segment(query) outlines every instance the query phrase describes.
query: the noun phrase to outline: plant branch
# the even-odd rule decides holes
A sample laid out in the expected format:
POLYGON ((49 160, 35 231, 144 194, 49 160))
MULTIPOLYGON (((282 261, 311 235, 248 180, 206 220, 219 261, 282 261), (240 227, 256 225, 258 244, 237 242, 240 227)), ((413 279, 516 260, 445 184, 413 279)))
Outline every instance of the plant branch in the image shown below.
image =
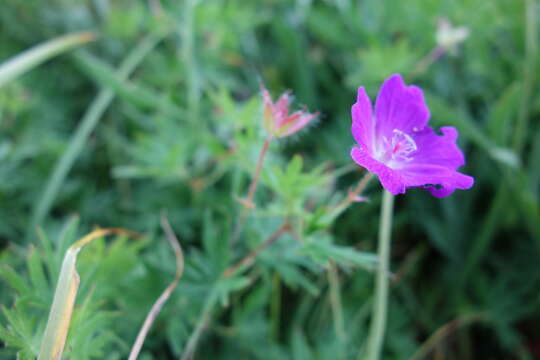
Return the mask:
POLYGON ((247 197, 238 201, 243 205, 243 209, 238 219, 232 238, 231 242, 233 245, 237 241, 241 234, 244 224, 246 215, 249 211, 255 207, 253 200, 255 193, 259 180, 261 173, 265 157, 269 148, 270 143, 273 138, 269 137, 264 142, 259 154, 258 160, 256 165, 256 169, 249 187, 247 197))
POLYGON ((277 240, 286 232, 290 231, 290 225, 286 222, 285 222, 261 244, 249 253, 239 261, 224 271, 223 275, 224 279, 233 275, 238 272, 241 268, 247 267, 253 264, 257 256, 265 249, 271 245, 277 240))
POLYGON ((253 199, 258 183, 261 173, 263 163, 270 144, 271 138, 267 138, 264 142, 260 152, 255 171, 252 181, 249 188, 248 193, 246 200, 246 203, 254 207, 253 199))
POLYGON ((358 198, 364 191, 370 181, 374 176, 371 172, 366 172, 357 185, 354 191, 349 191, 348 196, 335 206, 335 209, 343 208, 347 207, 357 200, 358 198))

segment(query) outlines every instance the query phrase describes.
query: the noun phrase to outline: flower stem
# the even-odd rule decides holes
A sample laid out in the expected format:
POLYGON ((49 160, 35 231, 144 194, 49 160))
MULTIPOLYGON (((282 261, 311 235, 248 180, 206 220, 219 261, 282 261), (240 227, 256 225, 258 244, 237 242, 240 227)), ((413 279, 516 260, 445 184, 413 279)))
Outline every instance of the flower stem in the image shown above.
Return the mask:
POLYGON ((441 57, 445 54, 446 50, 442 47, 441 46, 437 46, 432 49, 430 53, 428 54, 418 62, 415 68, 414 67, 413 75, 415 75, 423 73, 434 63, 441 57))
POLYGON ((369 182, 374 176, 371 172, 366 172, 359 182, 354 191, 350 191, 345 198, 332 208, 329 210, 334 211, 340 211, 344 210, 348 207, 359 198, 359 196, 363 193, 369 182))
POLYGON ((255 207, 253 200, 260 176, 265 157, 269 147, 272 137, 268 137, 264 142, 259 155, 257 163, 255 172, 251 181, 246 198, 240 200, 243 206, 243 209, 239 216, 231 239, 232 244, 236 243, 241 234, 244 223, 245 218, 247 214, 251 209, 255 207))
POLYGON ((245 200, 247 204, 252 204, 252 202, 255 192, 260 176, 265 156, 268 150, 270 144, 271 138, 267 138, 264 142, 260 152, 254 175, 248 191, 248 194, 245 200))
POLYGON ((394 196, 387 191, 384 191, 379 230, 378 247, 378 257, 379 259, 376 276, 374 301, 372 317, 367 347, 367 360, 379 360, 383 343, 386 324, 388 296, 389 280, 388 274, 389 270, 390 245, 394 196))

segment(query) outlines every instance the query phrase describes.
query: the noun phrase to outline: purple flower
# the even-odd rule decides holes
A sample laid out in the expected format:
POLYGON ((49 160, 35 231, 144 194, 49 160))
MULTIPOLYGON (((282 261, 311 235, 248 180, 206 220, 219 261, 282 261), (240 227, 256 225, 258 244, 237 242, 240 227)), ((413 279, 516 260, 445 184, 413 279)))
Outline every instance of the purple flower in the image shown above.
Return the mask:
POLYGON ((372 104, 363 87, 358 88, 357 102, 352 106, 352 133, 358 145, 352 149, 351 156, 355 162, 378 176, 384 188, 394 195, 404 193, 408 187, 425 186, 435 197, 446 197, 456 189, 470 189, 475 179, 456 170, 465 163, 463 154, 456 144, 458 133, 454 127, 441 127, 442 136, 437 134, 427 125, 430 114, 421 89, 415 86, 406 86, 401 76, 397 74, 389 77, 383 84, 379 92, 373 113, 372 104))

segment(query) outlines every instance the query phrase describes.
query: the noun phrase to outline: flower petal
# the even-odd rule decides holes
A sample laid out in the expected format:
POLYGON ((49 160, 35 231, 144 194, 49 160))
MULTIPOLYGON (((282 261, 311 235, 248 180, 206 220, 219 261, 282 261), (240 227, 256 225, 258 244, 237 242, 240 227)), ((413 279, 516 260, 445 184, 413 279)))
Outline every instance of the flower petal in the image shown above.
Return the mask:
POLYGON ((378 176, 384 188, 394 195, 405 193, 406 187, 399 172, 372 158, 368 153, 357 147, 354 147, 351 151, 351 156, 356 163, 378 176))
POLYGON ((412 165, 400 171, 403 181, 406 187, 426 186, 434 196, 443 197, 450 195, 455 189, 460 189, 465 190, 471 188, 474 182, 473 178, 446 167, 438 165, 420 164, 418 165, 412 165))
POLYGON ((468 189, 473 186, 474 180, 472 177, 457 172, 456 169, 464 164, 464 157, 461 151, 456 144, 458 133, 456 129, 452 127, 445 127, 441 128, 442 136, 436 134, 431 128, 426 126, 423 130, 414 134, 414 139, 418 149, 413 155, 412 161, 403 165, 399 170, 406 187, 417 186, 428 186, 428 190, 435 196, 440 197, 444 197, 449 195, 456 189, 468 189))
POLYGON ((409 134, 416 130, 420 130, 427 124, 430 114, 429 110, 425 102, 423 94, 421 89, 415 86, 406 86, 400 74, 395 74, 388 78, 383 84, 378 94, 375 107, 376 123, 376 133, 379 138, 385 137, 390 139, 395 128, 396 129, 409 134))
POLYGON ((352 107, 351 111, 353 124, 352 125, 352 134, 358 144, 366 151, 370 154, 373 154, 373 148, 375 124, 372 113, 372 104, 370 99, 366 93, 364 87, 359 87, 357 94, 357 101, 352 107))
POLYGON ((456 172, 451 178, 451 181, 441 182, 438 187, 434 186, 426 186, 427 190, 430 191, 433 196, 440 198, 446 197, 453 193, 455 189, 459 189, 464 190, 470 189, 474 184, 474 179, 470 176, 456 172))
POLYGON ((291 115, 291 118, 297 114, 299 116, 293 120, 290 124, 287 123, 281 128, 286 130, 284 132, 280 137, 285 137, 293 134, 300 130, 307 125, 320 114, 318 113, 307 113, 303 111, 298 111, 291 115))
POLYGON ((276 125, 279 126, 277 127, 282 126, 282 124, 288 116, 290 99, 289 92, 284 92, 276 102, 273 107, 276 125))
POLYGON ((431 127, 427 126, 421 131, 413 133, 413 138, 418 149, 414 155, 414 159, 411 164, 417 165, 420 164, 434 164, 447 167, 454 170, 465 164, 464 155, 458 147, 456 143, 458 132, 454 127, 447 126, 440 129, 443 135, 437 135, 431 127))

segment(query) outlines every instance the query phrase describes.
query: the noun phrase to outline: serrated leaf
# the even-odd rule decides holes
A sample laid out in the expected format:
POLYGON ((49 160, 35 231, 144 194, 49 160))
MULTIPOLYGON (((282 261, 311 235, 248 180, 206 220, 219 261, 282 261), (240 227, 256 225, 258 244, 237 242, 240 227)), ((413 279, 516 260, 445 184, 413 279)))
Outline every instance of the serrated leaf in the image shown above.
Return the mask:
POLYGON ((329 260, 334 260, 337 264, 342 266, 345 265, 349 266, 353 265, 358 266, 371 271, 374 270, 377 263, 377 255, 372 253, 360 252, 351 247, 342 246, 333 244, 326 240, 322 239, 316 239, 306 244, 302 250, 302 251, 320 262, 325 262, 329 260))
POLYGON ((35 247, 31 247, 27 259, 27 266, 29 271, 30 279, 35 290, 39 295, 44 298, 48 296, 49 292, 49 284, 45 275, 44 270, 44 265, 41 260, 41 258, 37 251, 35 247))
POLYGON ((31 288, 28 286, 28 282, 26 281, 19 275, 10 267, 4 264, 0 269, 0 277, 4 278, 5 281, 14 289, 21 295, 27 295, 31 293, 31 288))

